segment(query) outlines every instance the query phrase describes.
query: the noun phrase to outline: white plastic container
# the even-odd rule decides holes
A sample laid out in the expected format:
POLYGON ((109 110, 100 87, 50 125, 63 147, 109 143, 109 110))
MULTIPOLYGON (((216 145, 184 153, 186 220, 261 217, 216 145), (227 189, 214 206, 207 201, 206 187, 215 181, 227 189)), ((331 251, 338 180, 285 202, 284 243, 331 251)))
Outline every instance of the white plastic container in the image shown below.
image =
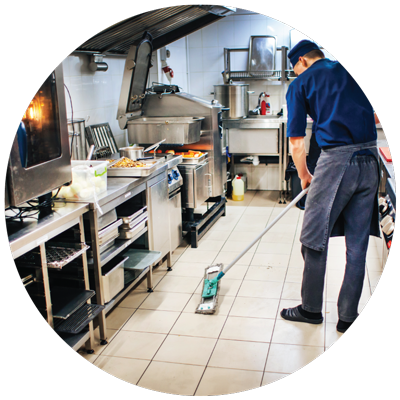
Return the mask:
POLYGON ((107 190, 107 168, 108 162, 100 161, 75 160, 71 161, 72 173, 72 184, 61 189, 58 197, 71 198, 82 200, 93 198, 99 195, 107 190))
POLYGON ((235 201, 243 201, 244 199, 244 183, 242 179, 237 175, 236 175, 234 179, 232 181, 232 189, 233 187, 232 195, 232 199, 235 201))

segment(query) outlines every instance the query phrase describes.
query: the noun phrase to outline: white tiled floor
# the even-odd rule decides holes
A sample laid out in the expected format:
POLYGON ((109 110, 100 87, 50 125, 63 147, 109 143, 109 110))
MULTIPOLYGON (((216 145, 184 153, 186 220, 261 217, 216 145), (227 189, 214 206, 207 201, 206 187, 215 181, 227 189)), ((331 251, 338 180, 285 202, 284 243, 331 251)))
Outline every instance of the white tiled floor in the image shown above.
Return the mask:
MULTIPOLYGON (((100 346, 97 331, 95 353, 90 356, 81 351, 82 355, 101 369, 132 384, 162 392, 185 395, 215 395, 233 393, 265 385, 288 375, 312 361, 332 345, 341 335, 336 330, 337 317, 336 300, 343 276, 345 259, 345 246, 343 237, 331 239, 329 252, 324 303, 324 324, 311 325, 286 321, 280 317, 279 310, 299 304, 303 264, 299 238, 304 213, 295 207, 236 264, 221 282, 218 310, 214 315, 194 314, 202 290, 204 267, 215 262, 229 262, 271 221, 277 216, 284 206, 277 202, 277 192, 262 192, 248 191, 243 202, 228 202, 227 212, 204 237, 196 250, 182 245, 173 254, 173 271, 167 272, 165 265, 154 270, 156 284, 153 293, 147 294, 144 283, 129 294, 107 317, 108 346, 100 346)), ((360 309, 365 305, 382 272, 380 256, 382 245, 379 239, 371 238, 367 259, 367 269, 360 309)))

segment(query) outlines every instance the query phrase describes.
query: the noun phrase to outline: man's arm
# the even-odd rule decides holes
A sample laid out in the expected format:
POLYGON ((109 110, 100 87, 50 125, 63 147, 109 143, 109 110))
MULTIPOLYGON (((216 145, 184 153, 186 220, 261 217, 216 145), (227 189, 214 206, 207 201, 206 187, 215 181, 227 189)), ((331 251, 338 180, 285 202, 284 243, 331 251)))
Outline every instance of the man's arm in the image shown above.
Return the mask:
POLYGON ((301 181, 302 190, 309 186, 313 177, 310 173, 307 166, 306 159, 305 142, 304 137, 290 137, 290 143, 292 146, 292 157, 297 169, 299 177, 301 181))

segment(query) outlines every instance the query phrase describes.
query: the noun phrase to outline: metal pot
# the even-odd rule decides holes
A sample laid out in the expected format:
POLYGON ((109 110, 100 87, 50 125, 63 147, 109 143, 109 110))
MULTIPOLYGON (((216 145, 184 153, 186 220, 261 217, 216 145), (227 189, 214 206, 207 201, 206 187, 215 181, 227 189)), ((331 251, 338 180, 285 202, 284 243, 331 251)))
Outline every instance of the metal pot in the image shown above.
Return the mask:
POLYGON ((221 85, 214 85, 214 99, 218 100, 220 104, 230 109, 224 112, 223 118, 236 119, 242 118, 248 116, 249 106, 249 94, 254 92, 249 91, 249 84, 225 84, 221 85))
POLYGON ((153 157, 144 157, 144 153, 145 153, 153 149, 154 149, 158 148, 160 144, 164 142, 167 139, 163 139, 163 140, 154 144, 150 146, 145 149, 144 147, 134 146, 124 147, 119 149, 120 154, 122 157, 126 157, 132 160, 132 161, 136 161, 142 159, 151 158, 153 157))

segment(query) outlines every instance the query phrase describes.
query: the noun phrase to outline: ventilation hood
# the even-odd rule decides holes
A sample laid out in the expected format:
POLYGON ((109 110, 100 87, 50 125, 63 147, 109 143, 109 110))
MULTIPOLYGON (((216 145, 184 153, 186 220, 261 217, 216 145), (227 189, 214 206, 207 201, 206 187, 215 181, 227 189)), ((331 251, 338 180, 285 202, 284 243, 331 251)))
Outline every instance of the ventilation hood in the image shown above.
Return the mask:
POLYGON ((145 31, 150 33, 153 39, 153 50, 159 49, 210 24, 235 12, 236 8, 222 6, 206 5, 188 5, 184 6, 169 7, 151 11, 132 17, 113 25, 94 36, 77 48, 74 52, 82 52, 95 54, 98 53, 103 54, 126 55, 132 45, 136 45, 140 42, 145 31))

